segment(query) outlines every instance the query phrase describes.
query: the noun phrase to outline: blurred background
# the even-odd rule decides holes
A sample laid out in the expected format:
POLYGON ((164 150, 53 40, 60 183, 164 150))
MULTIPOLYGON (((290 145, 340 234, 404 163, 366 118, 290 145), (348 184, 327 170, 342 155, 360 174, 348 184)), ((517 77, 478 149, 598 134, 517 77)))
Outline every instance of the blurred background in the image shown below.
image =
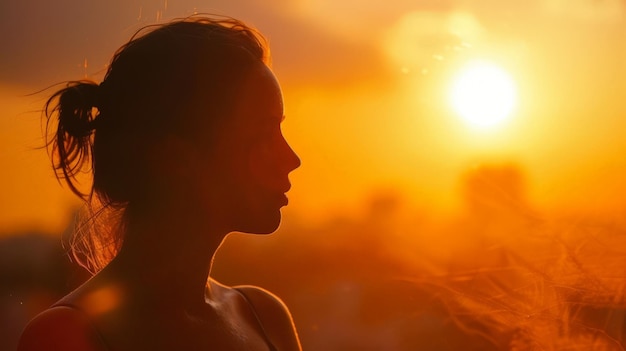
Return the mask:
POLYGON ((21 329, 29 319, 89 276, 66 258, 60 239, 70 231, 80 204, 54 177, 42 140, 41 107, 52 90, 39 91, 62 81, 87 78, 101 82, 111 55, 140 27, 202 12, 232 15, 255 26, 270 40, 274 70, 281 83, 286 105, 285 136, 302 159, 302 167, 293 173, 289 204, 280 231, 266 238, 232 234, 218 253, 214 275, 227 284, 258 284, 280 295, 292 310, 305 350, 624 350, 626 339, 626 143, 626 2, 619 0, 410 0, 363 1, 351 0, 122 0, 100 1, 58 0, 4 0, 0 1, 0 183, 0 350, 13 350, 21 329))

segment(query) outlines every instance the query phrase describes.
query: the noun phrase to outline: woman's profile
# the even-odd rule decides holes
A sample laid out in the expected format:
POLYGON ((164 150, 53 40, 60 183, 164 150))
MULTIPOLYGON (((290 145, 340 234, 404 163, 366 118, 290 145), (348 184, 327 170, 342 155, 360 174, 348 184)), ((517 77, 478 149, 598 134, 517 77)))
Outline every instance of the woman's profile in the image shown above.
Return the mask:
POLYGON ((70 82, 48 100, 45 110, 48 126, 54 131, 48 143, 58 177, 64 180, 73 192, 95 206, 96 212, 109 213, 107 226, 77 233, 72 246, 73 252, 96 272, 92 278, 33 319, 22 334, 18 350, 300 350, 300 344, 289 311, 279 298, 261 288, 250 286, 228 287, 209 277, 214 254, 227 234, 234 231, 262 234, 275 232, 281 220, 280 208, 287 204, 286 192, 290 189, 288 174, 300 165, 300 160, 282 136, 283 103, 280 86, 268 66, 268 51, 259 33, 235 19, 201 16, 176 21, 142 30, 115 53, 102 83, 80 81, 70 82), (93 180, 88 191, 83 191, 76 177, 86 169, 92 172, 93 180))

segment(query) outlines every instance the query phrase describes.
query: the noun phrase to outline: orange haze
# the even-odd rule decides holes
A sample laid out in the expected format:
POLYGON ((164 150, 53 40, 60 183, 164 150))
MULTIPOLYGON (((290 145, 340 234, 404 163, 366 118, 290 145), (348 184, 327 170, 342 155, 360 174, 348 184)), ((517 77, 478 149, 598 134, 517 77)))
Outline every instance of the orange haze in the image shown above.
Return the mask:
MULTIPOLYGON (((563 1, 491 2, 476 4, 459 1, 443 7, 436 2, 413 5, 403 0, 387 1, 384 6, 375 2, 285 1, 263 8, 253 2, 239 10, 223 3, 219 9, 257 25, 270 39, 274 56, 274 68, 283 83, 287 114, 285 133, 303 160, 303 167, 293 175, 292 208, 306 218, 319 219, 336 210, 354 212, 369 193, 384 189, 395 189, 417 205, 444 214, 459 208, 459 181, 462 174, 481 164, 515 164, 525 174, 532 203, 541 208, 576 210, 621 209, 626 167, 626 139, 622 137, 625 121, 625 24, 622 4, 614 1, 577 1, 575 6, 563 1), (515 80, 519 90, 518 107, 506 125, 484 133, 470 130, 455 116, 444 98, 455 73, 466 61, 476 58, 488 59, 504 68, 515 80)), ((33 148, 41 145, 37 112, 46 95, 21 96, 61 80, 88 77, 101 80, 103 67, 112 52, 134 29, 155 20, 182 16, 201 9, 189 1, 138 7, 132 15, 130 5, 124 5, 125 16, 112 17, 109 39, 102 43, 84 38, 64 57, 56 54, 57 67, 47 65, 45 60, 10 61, 23 74, 23 82, 5 65, 0 88, 0 113, 3 171, 0 175, 3 193, 0 203, 0 228, 35 224, 60 229, 72 201, 51 178, 44 152, 33 148), (42 80, 34 78, 30 72, 42 72, 42 80), (98 48, 96 57, 87 49, 98 48)), ((48 28, 21 21, 19 25, 44 33, 48 28)), ((97 28, 85 27, 97 38, 106 38, 97 28)), ((21 49, 30 43, 8 43, 21 49)), ((42 40, 30 35, 34 45, 42 40)), ((17 52, 37 53, 34 48, 17 52)), ((54 28, 54 33, 62 34, 64 29, 54 28)), ((110 8, 103 16, 114 16, 110 8)))

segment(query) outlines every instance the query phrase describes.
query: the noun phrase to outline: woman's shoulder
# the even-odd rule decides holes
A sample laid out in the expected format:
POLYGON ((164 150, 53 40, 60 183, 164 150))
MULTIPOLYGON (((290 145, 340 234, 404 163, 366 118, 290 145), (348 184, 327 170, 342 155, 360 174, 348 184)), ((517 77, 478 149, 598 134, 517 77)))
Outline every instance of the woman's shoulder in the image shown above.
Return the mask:
POLYGON ((249 285, 238 285, 232 287, 232 289, 244 295, 254 306, 260 312, 271 312, 276 313, 283 317, 287 317, 291 318, 288 308, 281 298, 266 289, 257 286, 249 285))
POLYGON ((300 350, 300 344, 292 317, 287 306, 279 297, 265 289, 256 286, 246 285, 239 285, 232 288, 242 294, 254 310, 270 339, 280 343, 279 349, 290 350, 300 350))
POLYGON ((22 334, 17 351, 61 350, 71 351, 74 350, 97 351, 104 351, 106 348, 100 336, 93 327, 88 317, 81 311, 75 308, 68 306, 54 306, 42 312, 29 322, 22 334))
POLYGON ((211 278, 209 282, 211 289, 223 300, 231 300, 235 298, 243 296, 245 299, 258 314, 264 318, 276 318, 288 323, 292 323, 291 315, 285 303, 276 295, 267 290, 257 286, 249 285, 228 286, 218 282, 211 278))

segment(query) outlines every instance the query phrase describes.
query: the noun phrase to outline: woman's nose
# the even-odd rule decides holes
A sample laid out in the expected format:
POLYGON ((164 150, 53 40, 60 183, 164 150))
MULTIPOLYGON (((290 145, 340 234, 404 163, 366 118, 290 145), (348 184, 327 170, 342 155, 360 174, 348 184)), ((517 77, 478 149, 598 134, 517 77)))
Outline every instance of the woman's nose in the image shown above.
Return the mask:
POLYGON ((290 164, 289 171, 292 171, 296 169, 301 166, 301 160, 300 158, 291 147, 291 146, 288 145, 289 152, 290 158, 290 164))
POLYGON ((288 143, 285 139, 284 141, 285 153, 283 157, 284 163, 286 168, 288 172, 290 172, 298 168, 301 164, 301 160, 290 145, 288 143))

